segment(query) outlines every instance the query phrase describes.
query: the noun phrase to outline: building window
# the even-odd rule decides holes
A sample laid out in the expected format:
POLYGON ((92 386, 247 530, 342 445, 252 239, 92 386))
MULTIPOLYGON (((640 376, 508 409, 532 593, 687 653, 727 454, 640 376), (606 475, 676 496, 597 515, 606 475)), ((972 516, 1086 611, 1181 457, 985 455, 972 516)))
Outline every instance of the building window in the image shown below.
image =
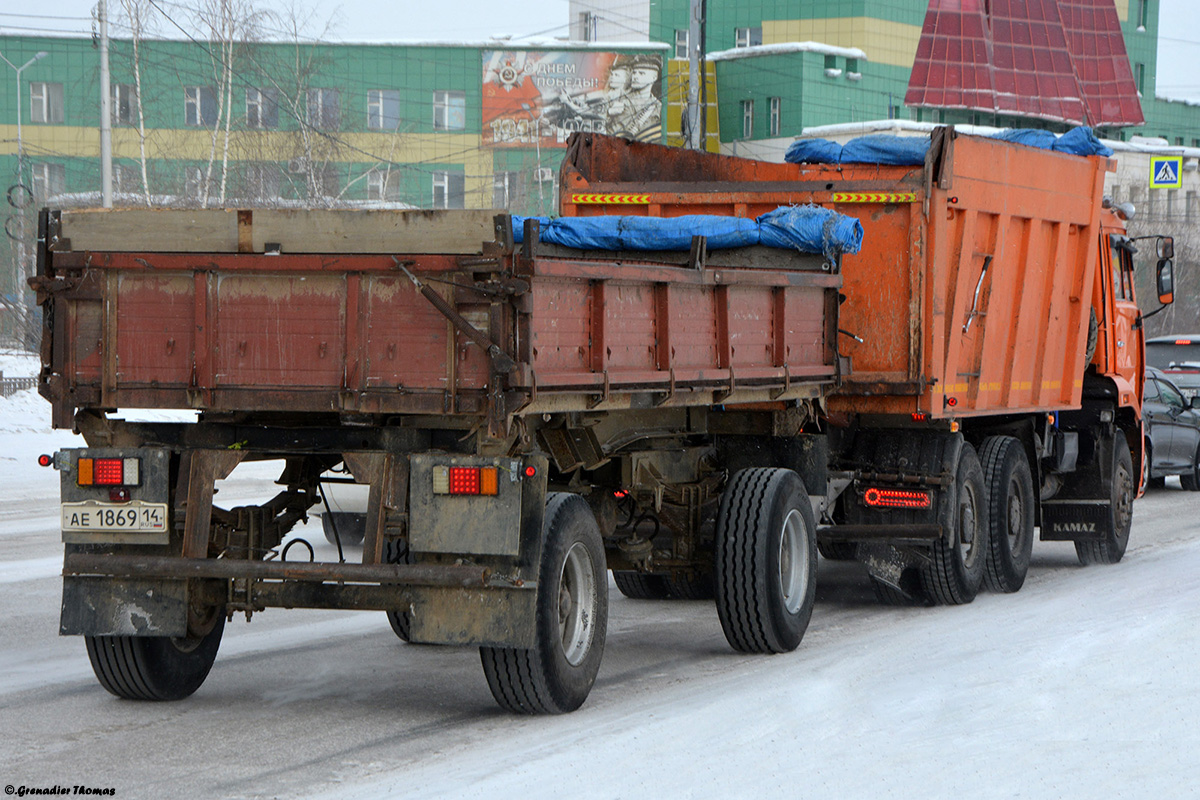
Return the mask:
POLYGON ((123 84, 113 83, 110 91, 111 109, 111 120, 113 124, 133 124, 136 109, 135 88, 133 84, 123 84))
POLYGON ((194 166, 184 167, 185 178, 184 185, 184 192, 186 197, 195 200, 199 200, 203 198, 204 176, 205 172, 202 167, 194 166))
POLYGON ((780 135, 781 121, 781 97, 771 97, 769 108, 770 120, 769 122, 770 136, 775 137, 780 135))
POLYGON ((114 164, 112 173, 113 181, 113 192, 121 194, 132 194, 140 192, 142 188, 140 169, 136 166, 124 164, 114 164))
POLYGON ((1193 190, 1189 190, 1186 194, 1185 203, 1185 219, 1190 222, 1196 218, 1197 208, 1197 192, 1193 190))
POLYGON ((433 91, 433 112, 434 130, 463 130, 465 126, 465 93, 457 91, 433 91))
POLYGON ((185 87, 185 124, 192 126, 206 126, 215 125, 217 120, 217 104, 214 90, 210 87, 185 87))
POLYGON ((689 30, 685 29, 675 29, 675 36, 674 59, 689 59, 689 30))
POLYGON ((337 130, 340 126, 340 97, 337 89, 323 88, 308 89, 307 96, 307 107, 308 121, 311 126, 324 130, 337 130))
POLYGON ((308 198, 311 200, 315 198, 337 198, 341 192, 338 169, 335 165, 327 164, 319 168, 311 170, 309 175, 308 198))
POLYGON ((436 171, 432 173, 433 208, 464 208, 465 184, 464 174, 446 171, 436 171))
POLYGON ((280 184, 281 166, 269 162, 247 163, 242 170, 242 196, 249 200, 269 201, 280 198, 280 184))
POLYGON ((1135 66, 1135 78, 1137 89, 1140 95, 1144 93, 1145 85, 1145 63, 1137 63, 1135 66))
POLYGON ((753 136, 753 118, 754 100, 741 100, 743 128, 742 138, 749 139, 753 136))
POLYGON ((367 176, 367 190, 368 200, 376 201, 399 202, 399 173, 386 169, 372 169, 367 176))
POLYGON ((1139 4, 1138 11, 1138 25, 1139 29, 1144 29, 1147 25, 1149 0, 1138 0, 1139 4))
POLYGON ((65 189, 65 168, 63 164, 43 163, 36 163, 31 166, 32 182, 32 191, 35 198, 39 203, 47 201, 51 196, 63 193, 65 189))
POLYGON ((503 171, 494 173, 493 190, 493 200, 492 204, 494 208, 511 208, 518 199, 518 186, 521 173, 514 171, 503 171))
POLYGON ((30 121, 36 123, 62 123, 64 119, 63 100, 63 90, 62 83, 30 82, 30 121))
POLYGON ((1178 137, 1175 137, 1175 144, 1178 146, 1183 146, 1184 144, 1184 137, 1180 136, 1176 136, 1178 137))
POLYGON ((597 28, 598 16, 592 12, 580 12, 578 15, 578 40, 592 42, 597 41, 597 28))
POLYGON ((1114 184, 1111 189, 1110 196, 1113 206, 1120 204, 1121 187, 1122 186, 1114 184))
POLYGON ((277 89, 265 89, 247 88, 246 93, 246 127, 264 129, 275 128, 278 124, 278 108, 277 89))
POLYGON ((399 112, 400 96, 398 90, 368 90, 368 116, 367 129, 393 131, 399 127, 399 112))
POLYGON ((741 48, 753 46, 757 46, 762 44, 762 26, 754 27, 741 27, 735 28, 735 48, 741 48))
POLYGON ((1166 217, 1169 221, 1174 216, 1177 206, 1177 197, 1178 191, 1174 189, 1167 190, 1166 205, 1166 217))

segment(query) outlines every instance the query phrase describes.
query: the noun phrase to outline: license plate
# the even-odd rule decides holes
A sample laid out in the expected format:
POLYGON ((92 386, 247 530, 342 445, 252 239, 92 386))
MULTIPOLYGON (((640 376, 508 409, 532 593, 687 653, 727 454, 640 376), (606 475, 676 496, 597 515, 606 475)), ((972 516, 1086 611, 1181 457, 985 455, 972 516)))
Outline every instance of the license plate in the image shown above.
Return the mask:
POLYGON ((104 532, 111 531, 134 532, 162 532, 166 530, 167 504, 138 501, 116 504, 92 501, 64 503, 62 507, 62 531, 104 532))

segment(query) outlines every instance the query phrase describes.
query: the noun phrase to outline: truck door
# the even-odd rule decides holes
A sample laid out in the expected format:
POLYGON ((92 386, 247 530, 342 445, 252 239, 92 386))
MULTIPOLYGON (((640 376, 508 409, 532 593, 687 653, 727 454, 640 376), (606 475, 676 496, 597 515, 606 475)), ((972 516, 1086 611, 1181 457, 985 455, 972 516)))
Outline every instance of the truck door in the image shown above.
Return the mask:
POLYGON ((1108 271, 1111 278, 1113 305, 1112 311, 1111 348, 1109 352, 1109 370, 1125 379, 1135 390, 1132 398, 1120 397, 1120 405, 1139 405, 1144 377, 1144 336, 1133 286, 1132 254, 1125 237, 1114 235, 1109 237, 1110 262, 1108 271))

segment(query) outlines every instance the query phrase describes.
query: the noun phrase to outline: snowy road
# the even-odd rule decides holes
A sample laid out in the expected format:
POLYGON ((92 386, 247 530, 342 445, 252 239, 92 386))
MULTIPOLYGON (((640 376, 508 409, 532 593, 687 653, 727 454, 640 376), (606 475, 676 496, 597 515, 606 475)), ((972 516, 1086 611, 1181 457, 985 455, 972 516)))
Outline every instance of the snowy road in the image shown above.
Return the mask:
MULTIPOLYGON (((92 676, 81 639, 57 637, 61 555, 56 524, 57 474, 29 466, 38 451, 56 446, 49 434, 0 434, 0 548, 0 727, 0 777, 6 785, 112 787, 118 797, 629 797, 779 797, 1168 798, 1194 796, 1200 741, 1200 495, 1181 491, 1175 482, 1137 502, 1131 548, 1117 567, 1078 567, 1071 545, 1038 543, 1027 587, 1015 596, 982 595, 972 606, 899 610, 878 606, 858 565, 821 562, 819 601, 801 649, 783 657, 745 657, 728 650, 711 602, 631 602, 612 590, 609 636, 598 682, 582 710, 562 718, 513 718, 498 710, 489 694, 476 651, 405 645, 393 636, 382 614, 274 610, 228 627, 214 671, 194 698, 170 705, 119 701, 103 691, 92 676)), ((315 525, 308 540, 324 542, 315 525)))

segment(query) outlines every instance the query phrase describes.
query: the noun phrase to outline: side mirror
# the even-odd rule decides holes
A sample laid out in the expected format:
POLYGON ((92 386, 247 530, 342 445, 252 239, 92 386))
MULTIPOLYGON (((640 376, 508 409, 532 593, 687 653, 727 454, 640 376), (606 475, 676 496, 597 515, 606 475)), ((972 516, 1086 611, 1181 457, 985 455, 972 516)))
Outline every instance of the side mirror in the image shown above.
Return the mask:
POLYGON ((1159 302, 1163 305, 1167 305, 1173 303, 1173 263, 1169 257, 1164 257, 1158 261, 1157 268, 1157 285, 1159 298, 1159 302))
POLYGON ((1159 238, 1157 249, 1158 258, 1168 260, 1173 258, 1174 254, 1173 237, 1165 236, 1159 238))
POLYGON ((1189 400, 1187 408, 1194 410, 1200 409, 1200 395, 1193 395, 1189 400))

